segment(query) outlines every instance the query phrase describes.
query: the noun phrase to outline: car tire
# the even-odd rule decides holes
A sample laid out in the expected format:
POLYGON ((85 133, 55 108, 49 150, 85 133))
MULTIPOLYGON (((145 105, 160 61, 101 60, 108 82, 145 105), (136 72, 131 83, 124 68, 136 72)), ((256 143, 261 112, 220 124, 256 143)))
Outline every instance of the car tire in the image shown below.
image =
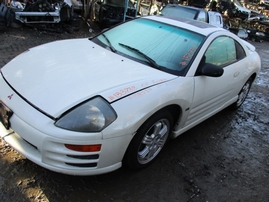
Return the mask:
POLYGON ((246 98, 248 94, 252 84, 253 80, 252 78, 249 78, 243 86, 239 93, 238 94, 238 98, 236 102, 231 105, 231 109, 235 110, 239 108, 242 105, 246 98))
POLYGON ((166 111, 161 111, 155 114, 144 123, 137 132, 135 136, 131 142, 126 152, 124 161, 127 165, 133 169, 140 169, 146 167, 152 163, 156 158, 166 143, 173 125, 173 118, 170 112, 166 111))

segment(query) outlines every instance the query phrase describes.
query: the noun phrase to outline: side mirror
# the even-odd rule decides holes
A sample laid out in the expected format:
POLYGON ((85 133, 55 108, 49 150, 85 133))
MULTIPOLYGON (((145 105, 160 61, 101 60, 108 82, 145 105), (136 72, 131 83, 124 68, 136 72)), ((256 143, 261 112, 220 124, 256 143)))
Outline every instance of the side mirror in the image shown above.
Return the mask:
POLYGON ((221 77, 223 75, 224 69, 216 65, 214 65, 209 63, 205 63, 200 66, 198 71, 198 75, 202 75, 212 77, 221 77))

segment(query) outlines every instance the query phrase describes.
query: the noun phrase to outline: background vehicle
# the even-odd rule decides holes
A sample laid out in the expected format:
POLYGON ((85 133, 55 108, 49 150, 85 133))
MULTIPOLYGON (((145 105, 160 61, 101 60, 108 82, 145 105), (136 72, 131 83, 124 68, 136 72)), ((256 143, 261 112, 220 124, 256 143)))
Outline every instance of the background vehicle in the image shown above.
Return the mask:
POLYGON ((212 1, 206 6, 223 14, 227 13, 226 14, 231 18, 239 18, 243 20, 249 19, 251 13, 252 12, 245 7, 237 0, 214 0, 216 1, 212 1))
MULTIPOLYGON (((118 23, 123 22, 124 17, 125 5, 125 0, 99 0, 93 5, 94 7, 93 11, 94 9, 95 20, 98 21, 101 27, 109 27, 118 23)), ((136 9, 131 1, 128 1, 128 8, 126 14, 126 20, 134 18, 136 13, 136 9)))
POLYGON ((72 2, 69 0, 53 0, 49 2, 45 0, 34 0, 26 3, 22 1, 11 1, 11 9, 14 11, 16 20, 17 20, 23 23, 27 24, 48 23, 46 24, 53 23, 57 23, 71 20, 72 19, 74 15, 72 2))
POLYGON ((218 27, 223 27, 223 20, 221 14, 217 12, 211 11, 207 11, 201 8, 191 7, 187 6, 175 5, 171 5, 169 4, 163 8, 160 15, 168 17, 177 18, 188 18, 200 21, 205 22, 218 27))
POLYGON ((235 8, 236 12, 234 16, 234 17, 238 17, 244 19, 248 19, 250 17, 251 11, 246 8, 243 6, 242 5, 238 0, 231 0, 231 2, 235 8))

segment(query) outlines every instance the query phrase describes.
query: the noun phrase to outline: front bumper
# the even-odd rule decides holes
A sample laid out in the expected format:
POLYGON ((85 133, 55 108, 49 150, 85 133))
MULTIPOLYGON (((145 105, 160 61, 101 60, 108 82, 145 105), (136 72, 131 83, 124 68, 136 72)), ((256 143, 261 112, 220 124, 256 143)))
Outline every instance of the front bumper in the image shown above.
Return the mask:
POLYGON ((58 23, 61 21, 60 16, 60 12, 58 11, 54 11, 56 12, 15 12, 15 18, 23 23, 58 23))
POLYGON ((54 121, 31 106, 26 102, 11 89, 0 76, 0 100, 13 111, 13 114, 9 120, 11 127, 8 131, 0 122, 0 137, 12 147, 28 159, 44 168, 60 173, 72 175, 94 175, 106 173, 120 168, 122 164, 121 162, 127 147, 132 137, 131 135, 123 135, 119 136, 117 131, 109 129, 107 131, 114 131, 115 134, 109 133, 109 137, 103 137, 103 133, 83 133, 65 130, 57 127, 54 125, 54 121), (101 144, 101 150, 93 152, 81 152, 72 150, 65 147, 65 144, 80 145, 92 145, 101 144), (7 95, 13 95, 10 100, 7 95))
POLYGON ((111 140, 111 139, 95 141, 71 141, 50 137, 31 127, 25 123, 22 123, 17 117, 15 118, 13 117, 12 125, 16 125, 21 124, 24 126, 24 130, 23 134, 26 133, 33 137, 30 141, 25 139, 17 133, 11 129, 6 130, 0 122, 0 134, 3 140, 25 157, 35 163, 49 170, 65 174, 74 175, 95 175, 110 172, 117 169, 121 167, 121 161, 119 157, 121 154, 115 152, 108 149, 118 140, 111 140), (97 144, 95 143, 101 144, 101 151, 97 152, 79 152, 70 150, 65 147, 64 144, 71 144, 86 145, 97 144), (36 140, 40 140, 37 143, 36 140))

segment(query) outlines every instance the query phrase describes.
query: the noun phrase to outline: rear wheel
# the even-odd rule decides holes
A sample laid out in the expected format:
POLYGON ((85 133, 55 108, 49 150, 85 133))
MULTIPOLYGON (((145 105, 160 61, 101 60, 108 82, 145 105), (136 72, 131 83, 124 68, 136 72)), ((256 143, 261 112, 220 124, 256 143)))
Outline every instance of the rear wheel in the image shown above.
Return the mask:
POLYGON ((238 98, 236 102, 231 105, 232 110, 233 109, 237 109, 242 105, 246 98, 248 94, 252 84, 252 80, 253 82, 252 78, 249 78, 240 91, 238 95, 238 98))
POLYGON ((144 168, 154 161, 164 146, 167 140, 173 124, 173 118, 171 114, 167 111, 161 111, 154 115, 145 122, 137 132, 135 136, 129 146, 125 156, 125 161, 131 168, 136 169, 144 168))

